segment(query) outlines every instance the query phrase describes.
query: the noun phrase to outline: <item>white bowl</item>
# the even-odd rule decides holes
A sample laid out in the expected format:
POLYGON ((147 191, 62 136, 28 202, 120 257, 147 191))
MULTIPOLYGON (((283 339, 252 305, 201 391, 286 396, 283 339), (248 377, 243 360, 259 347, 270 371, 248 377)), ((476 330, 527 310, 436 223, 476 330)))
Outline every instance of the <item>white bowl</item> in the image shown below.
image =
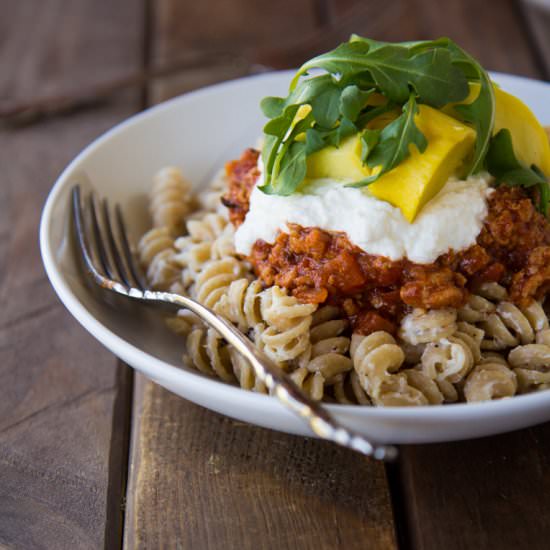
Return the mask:
MULTIPOLYGON (((60 299, 79 322, 104 345, 128 364, 171 391, 200 405, 237 419, 288 433, 312 435, 302 421, 284 408, 275 398, 246 391, 204 376, 181 366, 182 340, 168 332, 158 316, 147 311, 137 314, 115 309, 95 299, 79 277, 71 250, 65 238, 70 187, 76 182, 90 182, 98 192, 123 206, 135 239, 146 230, 145 197, 150 187, 153 174, 165 165, 180 165, 187 176, 200 187, 228 160, 237 157, 244 148, 256 142, 264 122, 258 104, 265 95, 285 95, 292 72, 279 72, 250 77, 216 85, 181 96, 132 117, 97 139, 75 158, 56 181, 44 207, 40 230, 41 251, 48 276, 60 299)), ((379 442, 404 443, 419 443, 465 439, 495 434, 533 425, 550 419, 550 392, 546 391, 494 402, 409 408, 382 408, 334 405, 327 406, 335 416, 345 424, 379 442)), ((550 84, 507 75, 495 74, 494 78, 503 88, 518 96, 528 104, 543 123, 550 124, 550 84)))

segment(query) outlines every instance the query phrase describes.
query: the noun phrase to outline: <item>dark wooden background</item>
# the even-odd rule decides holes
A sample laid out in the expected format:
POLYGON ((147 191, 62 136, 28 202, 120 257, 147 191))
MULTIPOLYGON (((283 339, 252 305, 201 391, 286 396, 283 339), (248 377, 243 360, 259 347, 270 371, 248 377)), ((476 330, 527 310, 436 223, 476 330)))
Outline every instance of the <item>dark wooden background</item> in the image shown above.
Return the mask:
POLYGON ((0 548, 124 548, 241 549, 549 548, 550 541, 550 425, 477 441, 401 448, 400 462, 388 467, 318 441, 284 435, 236 422, 195 406, 136 376, 90 337, 64 310, 46 281, 38 251, 37 232, 41 207, 56 175, 83 146, 116 123, 151 104, 187 90, 272 67, 291 68, 313 54, 332 47, 353 32, 388 40, 423 39, 447 34, 480 59, 489 69, 548 79, 550 72, 550 16, 535 3, 506 0, 203 0, 199 2, 168 0, 0 0, 0 113, 6 115, 25 103, 26 113, 2 118, 0 141, 0 548), (146 81, 144 71, 158 76, 146 81))

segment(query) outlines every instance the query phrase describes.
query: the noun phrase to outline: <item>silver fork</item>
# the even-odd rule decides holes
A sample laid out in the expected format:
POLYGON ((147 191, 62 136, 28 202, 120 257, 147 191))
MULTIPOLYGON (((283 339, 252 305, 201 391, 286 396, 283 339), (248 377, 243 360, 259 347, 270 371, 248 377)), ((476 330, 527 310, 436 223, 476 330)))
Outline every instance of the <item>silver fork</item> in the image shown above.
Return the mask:
POLYGON ((294 384, 290 378, 231 323, 196 301, 188 297, 167 292, 149 290, 147 284, 129 244, 126 227, 120 207, 115 207, 113 221, 107 200, 99 202, 92 191, 87 199, 83 210, 80 187, 76 185, 72 190, 73 230, 86 273, 91 280, 100 287, 129 298, 149 303, 167 305, 175 310, 189 309, 220 334, 250 362, 256 375, 284 406, 302 418, 317 436, 380 460, 393 460, 397 455, 396 447, 375 444, 341 425, 321 404, 310 399, 294 384))

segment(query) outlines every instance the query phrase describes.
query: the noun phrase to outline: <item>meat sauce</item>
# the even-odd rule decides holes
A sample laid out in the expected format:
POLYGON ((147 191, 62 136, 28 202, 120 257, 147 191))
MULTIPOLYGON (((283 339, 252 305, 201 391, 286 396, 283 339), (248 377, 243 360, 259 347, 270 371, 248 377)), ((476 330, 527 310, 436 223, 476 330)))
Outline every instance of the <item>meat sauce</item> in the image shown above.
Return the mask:
MULTIPOLYGON (((531 200, 521 188, 501 186, 488 198, 488 215, 475 245, 459 252, 450 251, 429 264, 416 264, 406 259, 394 261, 382 256, 368 254, 350 242, 345 233, 328 232, 318 228, 289 224, 289 233, 280 233, 273 244, 258 240, 254 245, 249 258, 257 275, 267 286, 280 285, 301 301, 312 303, 328 303, 339 305, 350 319, 356 332, 367 334, 379 330, 395 333, 400 318, 413 307, 432 309, 448 307, 458 308, 465 304, 470 292, 483 282, 498 282, 508 288, 512 300, 521 305, 527 305, 532 298, 542 298, 550 289, 550 225, 545 217, 536 210, 531 200)), ((250 193, 259 174, 256 165, 258 153, 249 148, 240 159, 226 165, 230 191, 223 200, 229 209, 231 221, 238 227, 248 211, 250 193)))

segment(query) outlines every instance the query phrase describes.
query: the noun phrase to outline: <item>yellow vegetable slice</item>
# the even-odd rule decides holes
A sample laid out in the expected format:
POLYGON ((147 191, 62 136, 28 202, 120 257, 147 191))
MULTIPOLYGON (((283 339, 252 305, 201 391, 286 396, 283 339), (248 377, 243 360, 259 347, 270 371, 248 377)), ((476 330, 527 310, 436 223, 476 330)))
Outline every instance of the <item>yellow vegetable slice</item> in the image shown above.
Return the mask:
MULTIPOLYGON (((427 149, 422 154, 412 145, 409 157, 369 186, 368 190, 371 194, 400 208, 407 220, 412 222, 421 208, 434 196, 439 192, 450 176, 458 172, 467 156, 472 150, 476 135, 475 131, 441 112, 426 105, 420 105, 418 113, 415 117, 415 123, 428 141, 427 149)), ((309 156, 307 160, 307 178, 331 178, 352 181, 358 181, 374 174, 377 169, 371 170, 361 163, 361 143, 358 134, 345 139, 339 148, 327 147, 309 156)))
POLYGON ((437 194, 452 175, 459 175, 466 158, 472 150, 476 137, 476 131, 435 109, 425 105, 419 105, 419 112, 415 117, 415 123, 427 140, 428 144, 424 153, 420 153, 415 146, 411 146, 411 155, 393 169, 382 176, 367 188, 371 194, 400 208, 406 219, 411 223, 422 207, 437 194))
MULTIPOLYGON (((514 151, 519 161, 529 167, 534 164, 548 177, 550 177, 550 145, 545 130, 528 106, 516 97, 495 85, 495 119, 493 135, 503 128, 510 129, 514 151)), ((479 84, 471 82, 469 95, 463 103, 471 103, 477 96, 479 92, 479 84)))
POLYGON ((344 139, 338 148, 331 146, 326 147, 310 155, 307 159, 307 170, 306 177, 309 179, 324 178, 328 178, 357 181, 363 179, 371 174, 369 168, 363 165, 361 161, 361 142, 358 134, 356 134, 344 139))

